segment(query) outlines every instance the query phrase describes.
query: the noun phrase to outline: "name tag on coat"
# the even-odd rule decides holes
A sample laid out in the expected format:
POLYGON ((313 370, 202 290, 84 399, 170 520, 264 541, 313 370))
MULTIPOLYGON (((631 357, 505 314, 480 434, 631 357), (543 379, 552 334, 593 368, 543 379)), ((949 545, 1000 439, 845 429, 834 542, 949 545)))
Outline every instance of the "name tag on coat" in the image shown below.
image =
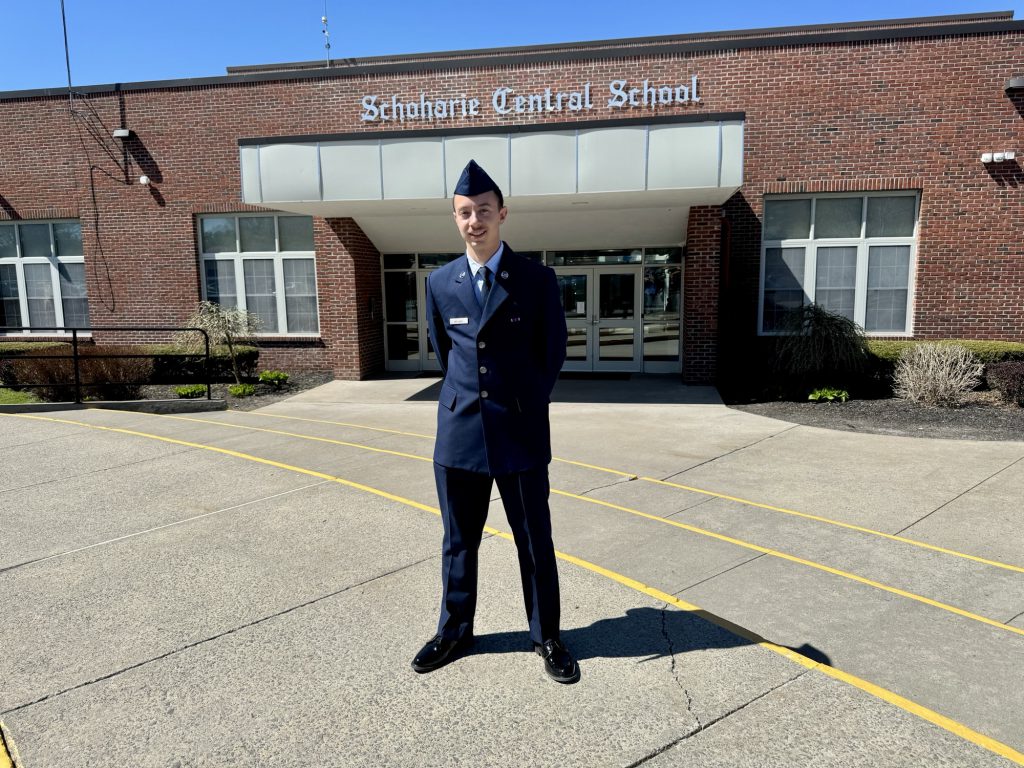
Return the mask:
POLYGON ((449 319, 449 325, 453 326, 458 325, 463 325, 468 324, 470 318, 466 317, 453 317, 449 319))

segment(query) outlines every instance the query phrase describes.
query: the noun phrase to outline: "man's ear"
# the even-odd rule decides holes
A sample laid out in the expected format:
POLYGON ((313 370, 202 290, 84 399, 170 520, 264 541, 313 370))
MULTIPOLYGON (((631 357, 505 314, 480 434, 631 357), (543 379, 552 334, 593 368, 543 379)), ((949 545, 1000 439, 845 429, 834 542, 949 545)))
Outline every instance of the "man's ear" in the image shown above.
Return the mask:
POLYGON ((506 220, 508 213, 508 208, 503 206, 499 211, 499 222, 503 222, 506 220))

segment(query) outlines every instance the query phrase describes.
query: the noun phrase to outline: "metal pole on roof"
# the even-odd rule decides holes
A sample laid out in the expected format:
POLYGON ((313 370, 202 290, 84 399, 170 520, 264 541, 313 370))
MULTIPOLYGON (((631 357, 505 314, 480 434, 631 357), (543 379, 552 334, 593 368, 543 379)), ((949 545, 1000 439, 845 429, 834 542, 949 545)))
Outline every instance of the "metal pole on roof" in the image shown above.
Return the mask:
POLYGON ((61 0, 61 12, 64 42, 64 46, 68 86, 69 106, 69 112, 73 114, 73 95, 71 77, 69 52, 64 0, 61 0))
POLYGON ((327 0, 324 0, 324 12, 322 18, 322 30, 324 39, 326 54, 326 66, 330 67, 332 64, 330 53, 331 44, 330 44, 328 24, 327 7, 327 0))

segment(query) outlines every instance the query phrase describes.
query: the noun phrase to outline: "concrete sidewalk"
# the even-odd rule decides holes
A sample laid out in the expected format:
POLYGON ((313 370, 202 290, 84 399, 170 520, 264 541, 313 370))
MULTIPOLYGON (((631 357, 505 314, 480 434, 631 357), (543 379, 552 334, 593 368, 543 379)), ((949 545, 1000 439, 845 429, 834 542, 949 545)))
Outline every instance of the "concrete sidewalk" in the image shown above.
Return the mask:
MULTIPOLYGON (((0 714, 26 766, 419 766, 423 765, 580 766, 993 766, 1014 764, 969 736, 973 732, 1024 751, 1020 659, 1024 653, 1024 573, 838 526, 844 523, 1018 567, 1024 538, 1019 520, 1024 443, 966 443, 856 435, 799 427, 726 409, 711 389, 685 388, 663 378, 626 382, 560 381, 552 411, 555 456, 551 471, 556 548, 582 562, 562 561, 564 638, 580 659, 584 679, 568 688, 548 681, 526 635, 514 546, 496 534, 481 549, 481 593, 474 653, 433 674, 415 675, 408 663, 436 622, 441 525, 437 517, 414 505, 436 506, 429 460, 436 380, 334 382, 256 413, 197 414, 194 420, 100 411, 41 415, 77 423, 0 416, 6 438, 0 454, 0 648, 0 714), (755 633, 949 717, 961 728, 940 727, 893 702, 750 642, 755 633), (748 547, 785 553, 897 589, 889 592, 748 547), (737 636, 677 606, 689 601, 747 629, 737 636), (906 593, 992 620, 993 625, 907 598, 906 593), (377 489, 391 498, 335 482, 333 476, 377 489), (827 518, 825 523, 767 507, 827 518), (665 479, 693 490, 651 483, 665 479)), ((499 534, 507 528, 496 502, 489 522, 499 534)))

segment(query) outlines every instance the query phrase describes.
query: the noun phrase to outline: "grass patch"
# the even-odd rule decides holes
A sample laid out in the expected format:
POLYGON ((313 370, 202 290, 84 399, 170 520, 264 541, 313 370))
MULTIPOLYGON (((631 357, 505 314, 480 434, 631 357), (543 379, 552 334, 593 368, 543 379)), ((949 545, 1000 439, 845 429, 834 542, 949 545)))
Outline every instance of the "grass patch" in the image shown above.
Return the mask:
POLYGON ((41 401, 30 392, 24 392, 12 390, 4 388, 0 388, 0 405, 12 405, 32 403, 37 403, 41 401))

